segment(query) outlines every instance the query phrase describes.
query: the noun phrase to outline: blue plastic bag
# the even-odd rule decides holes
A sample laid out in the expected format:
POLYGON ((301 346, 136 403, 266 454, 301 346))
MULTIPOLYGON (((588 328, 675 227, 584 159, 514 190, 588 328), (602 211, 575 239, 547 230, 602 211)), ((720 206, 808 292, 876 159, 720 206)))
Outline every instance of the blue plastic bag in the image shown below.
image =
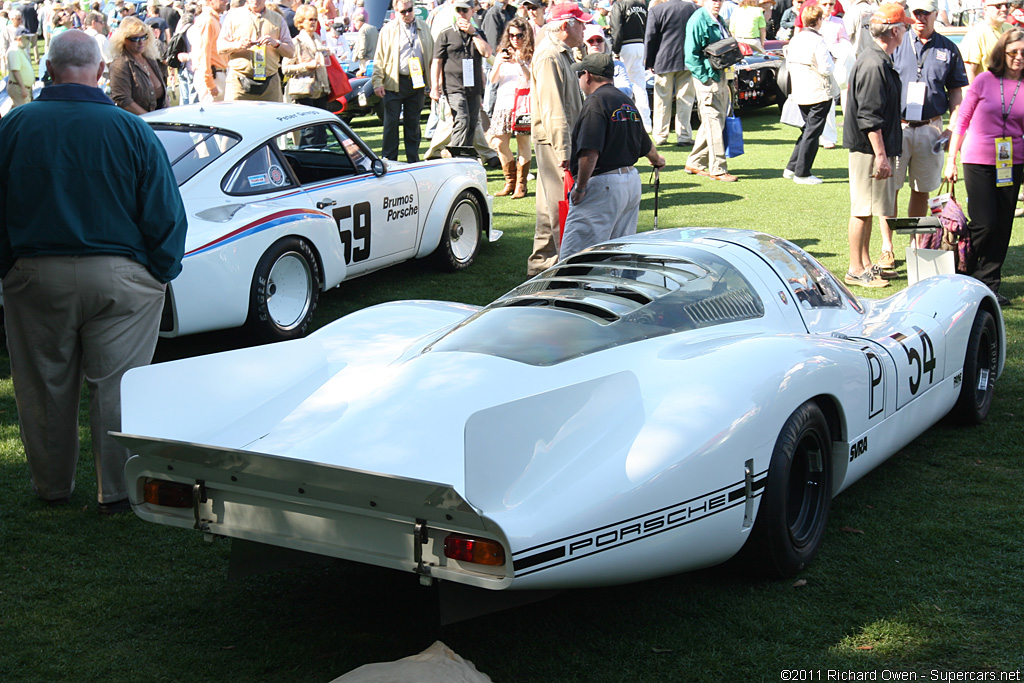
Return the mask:
POLYGON ((723 133, 723 139, 725 147, 725 154, 726 158, 733 158, 744 154, 744 149, 742 125, 740 120, 736 115, 731 115, 725 118, 725 123, 723 133))

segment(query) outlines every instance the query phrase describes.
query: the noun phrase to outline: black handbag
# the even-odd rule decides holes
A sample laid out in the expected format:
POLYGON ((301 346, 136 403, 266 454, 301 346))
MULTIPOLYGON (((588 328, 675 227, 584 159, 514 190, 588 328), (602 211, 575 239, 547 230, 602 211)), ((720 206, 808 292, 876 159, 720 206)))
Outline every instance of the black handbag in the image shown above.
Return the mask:
POLYGON ((710 44, 705 48, 704 53, 715 70, 723 70, 738 63, 743 60, 743 55, 739 47, 738 42, 734 37, 728 37, 710 44))

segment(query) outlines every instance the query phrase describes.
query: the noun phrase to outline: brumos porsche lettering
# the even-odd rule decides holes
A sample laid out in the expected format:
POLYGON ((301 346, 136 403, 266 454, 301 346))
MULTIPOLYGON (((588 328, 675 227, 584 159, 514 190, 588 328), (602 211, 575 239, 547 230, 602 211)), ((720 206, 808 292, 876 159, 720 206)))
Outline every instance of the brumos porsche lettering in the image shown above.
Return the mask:
MULTIPOLYGON (((745 487, 741 482, 656 511, 520 552, 514 563, 516 574, 521 576, 585 557, 689 524, 744 503, 745 499, 745 487)), ((753 493, 758 496, 767 479, 763 471, 753 482, 753 493)))
POLYGON ((418 214, 418 205, 415 204, 414 195, 410 194, 399 197, 384 197, 382 208, 387 211, 387 221, 395 220, 411 216, 418 214))

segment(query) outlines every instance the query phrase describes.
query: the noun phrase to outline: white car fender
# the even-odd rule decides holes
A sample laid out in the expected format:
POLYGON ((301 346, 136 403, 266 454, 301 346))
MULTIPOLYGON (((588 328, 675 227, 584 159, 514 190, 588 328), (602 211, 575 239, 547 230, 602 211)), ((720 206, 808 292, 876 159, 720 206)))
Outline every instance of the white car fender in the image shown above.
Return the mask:
MULTIPOLYGON (((440 243, 449 212, 456 197, 464 190, 471 190, 476 194, 482 212, 481 221, 482 241, 486 241, 487 237, 490 233, 493 199, 486 191, 482 192, 472 176, 468 174, 449 177, 437 191, 424 219, 420 242, 415 257, 420 258, 427 257, 435 251, 440 243)), ((486 180, 483 187, 486 188, 486 180)))

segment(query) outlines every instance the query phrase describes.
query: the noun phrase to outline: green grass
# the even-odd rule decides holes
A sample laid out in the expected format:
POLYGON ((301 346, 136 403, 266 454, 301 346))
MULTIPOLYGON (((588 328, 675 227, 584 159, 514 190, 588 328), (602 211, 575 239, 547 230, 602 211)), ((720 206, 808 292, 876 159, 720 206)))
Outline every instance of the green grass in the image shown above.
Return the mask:
MULTIPOLYGON (((32 494, 22 451, 6 357, 0 363, 0 681, 327 681, 365 663, 411 655, 439 638, 498 681, 778 681, 783 669, 856 671, 901 670, 932 681, 932 671, 1013 672, 1024 668, 1024 575, 1021 440, 1024 405, 1021 335, 1024 330, 1024 245, 1018 225, 1005 272, 1004 292, 1019 302, 1007 311, 1008 361, 988 422, 975 429, 934 428, 837 498, 819 558, 799 577, 806 582, 757 580, 717 568, 622 587, 569 591, 549 600, 442 628, 437 626, 431 594, 410 575, 339 563, 228 581, 228 541, 205 542, 197 532, 158 527, 129 516, 103 520, 95 513, 95 483, 83 411, 83 456, 71 507, 47 509, 32 494)), ((821 151, 814 171, 827 181, 819 187, 799 186, 780 178, 796 137, 795 129, 781 127, 774 110, 744 116, 747 154, 729 162, 740 183, 721 184, 683 174, 684 151, 666 147, 670 170, 662 176, 659 226, 717 226, 757 228, 793 239, 840 275, 846 269, 848 198, 845 151, 821 151)), ((316 326, 366 306, 393 299, 424 298, 486 303, 524 280, 534 223, 533 182, 530 199, 496 199, 496 222, 506 235, 484 249, 477 264, 465 273, 441 274, 420 263, 405 264, 352 281, 322 296, 316 326)), ((237 332, 161 342, 159 358, 179 357, 246 344, 237 332)), ((653 226, 653 194, 646 192, 639 229, 653 226)), ((377 148, 380 132, 363 120, 359 131, 377 148)), ((891 293, 906 283, 900 280, 874 297, 891 293)), ((500 187, 499 173, 491 172, 492 192, 500 187)))

